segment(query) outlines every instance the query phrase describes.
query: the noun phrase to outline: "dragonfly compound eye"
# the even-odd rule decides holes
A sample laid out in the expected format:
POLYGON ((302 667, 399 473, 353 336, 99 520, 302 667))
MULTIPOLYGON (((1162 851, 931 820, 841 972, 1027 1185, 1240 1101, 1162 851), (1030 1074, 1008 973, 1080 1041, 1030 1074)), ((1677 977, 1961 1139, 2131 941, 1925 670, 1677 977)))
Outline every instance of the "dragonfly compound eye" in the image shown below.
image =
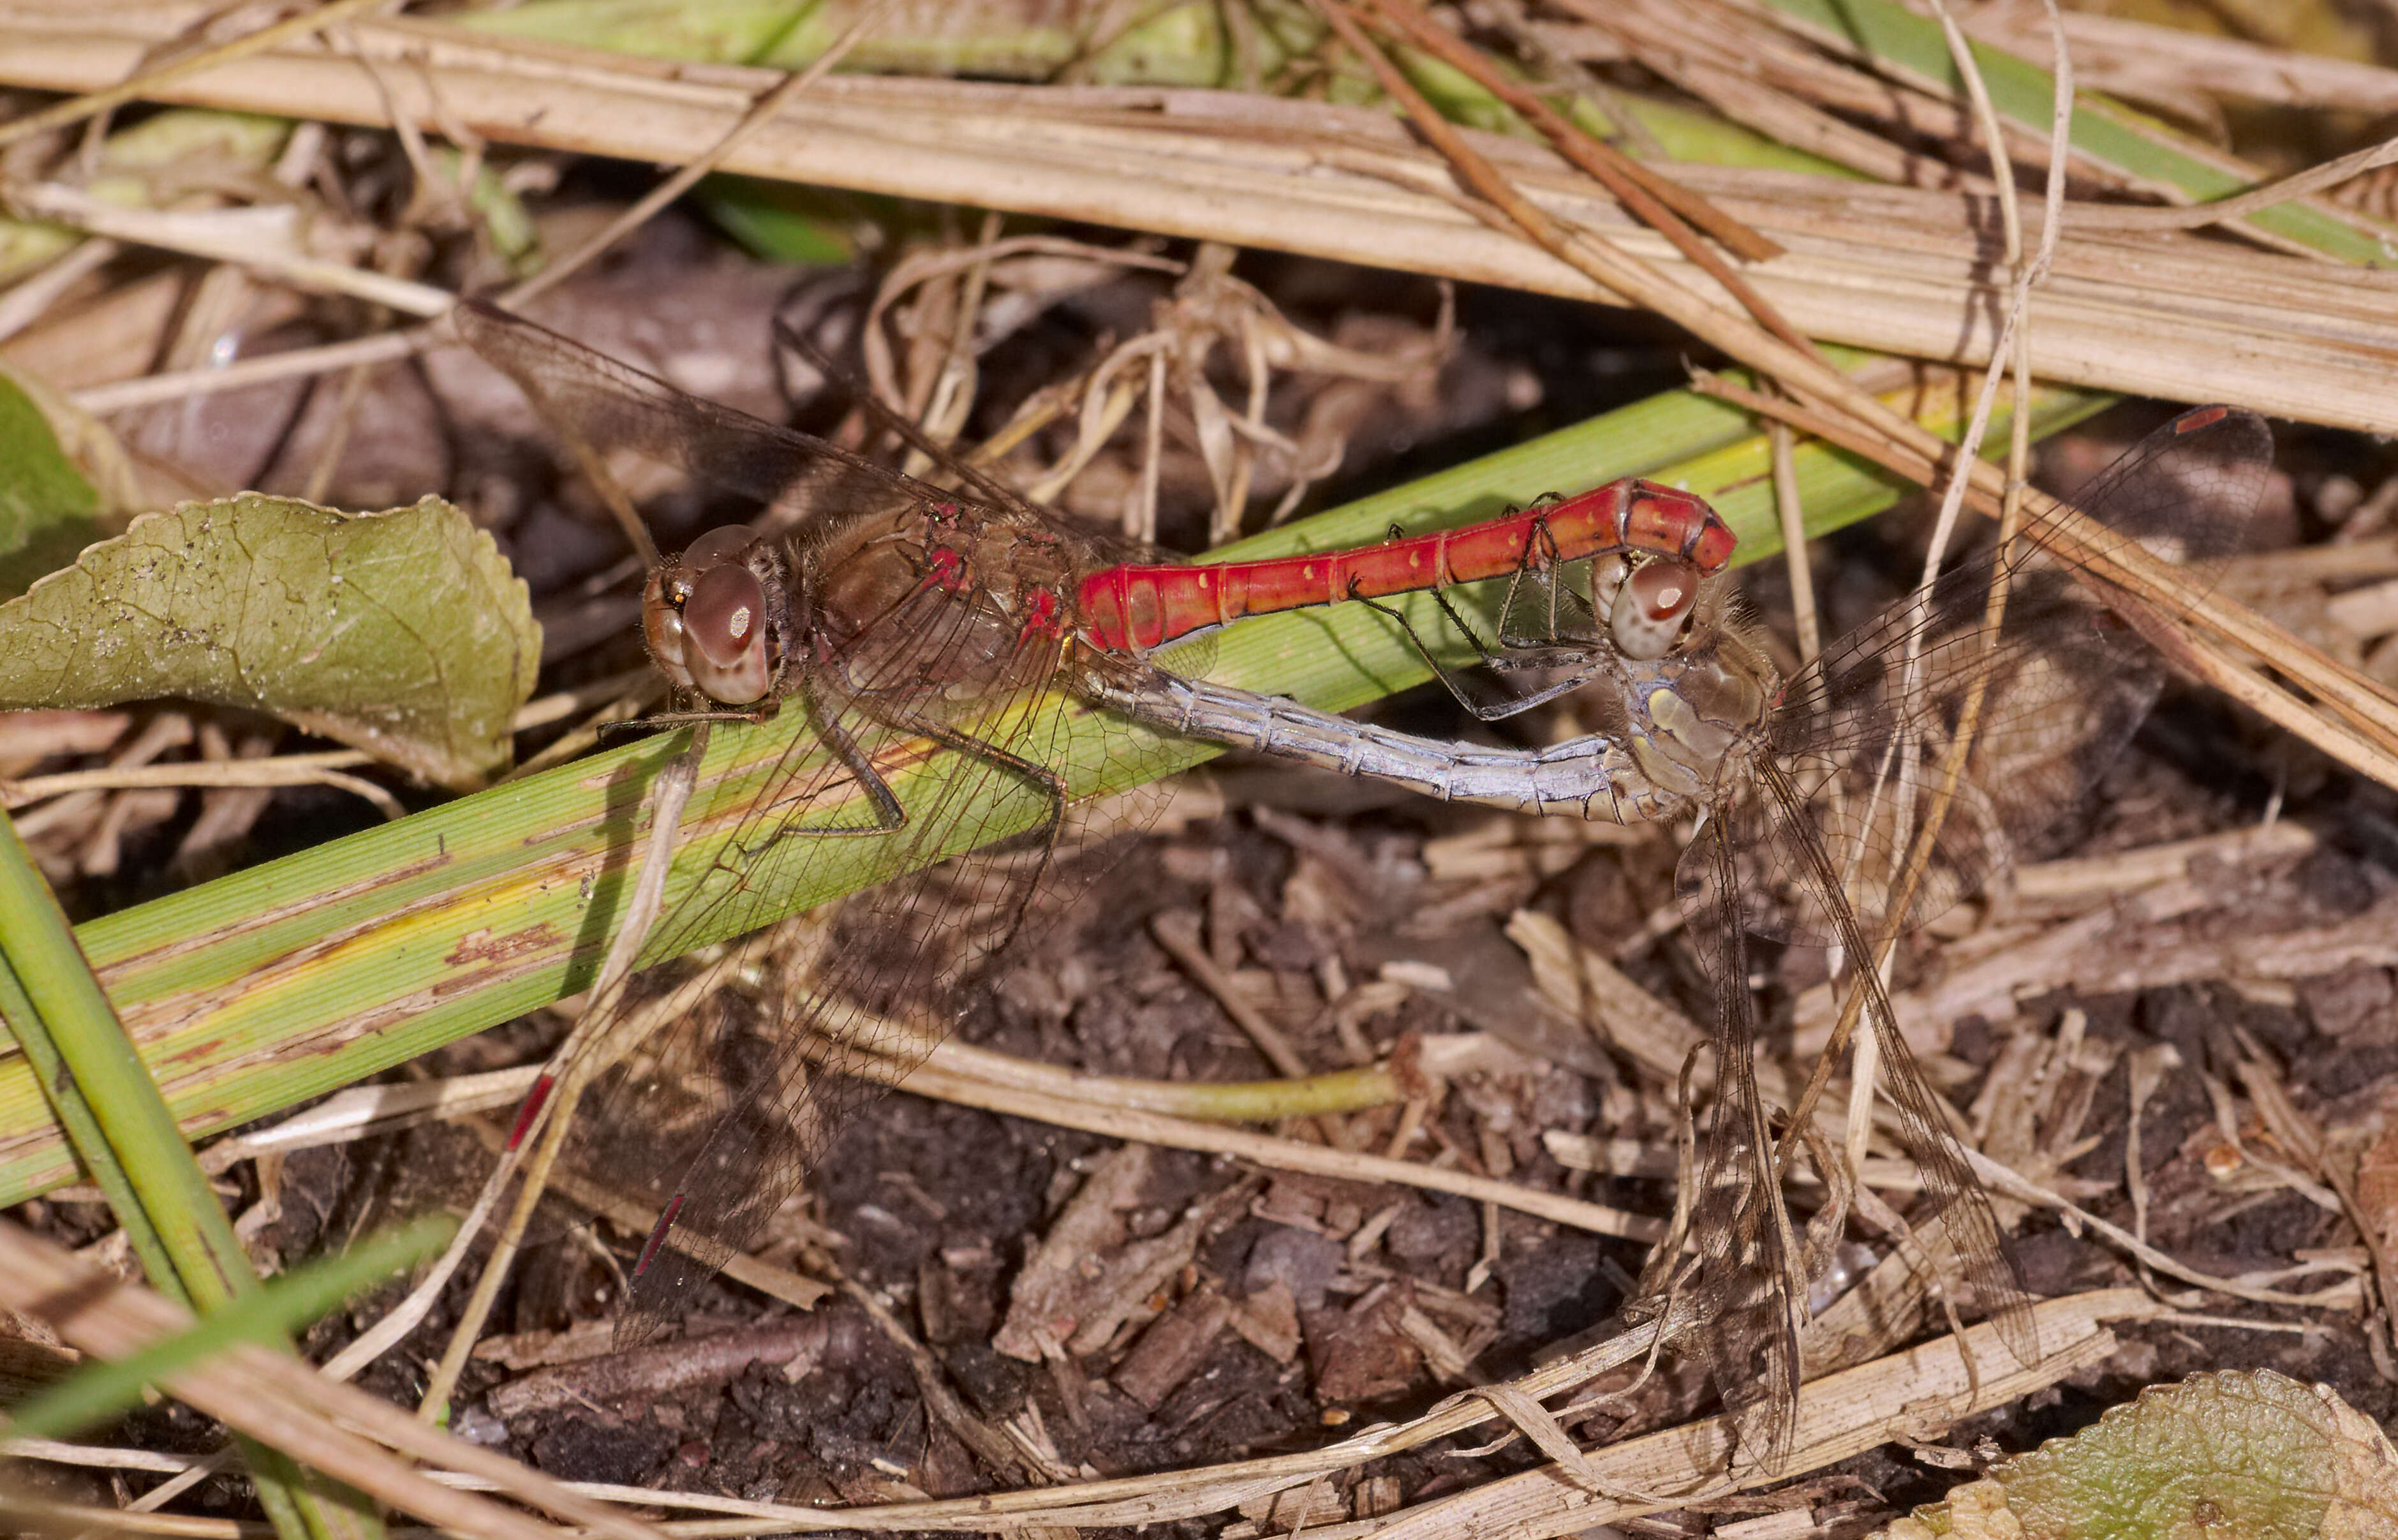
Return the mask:
POLYGON ((1699 585, 1697 569, 1680 561, 1664 560, 1647 563, 1631 574, 1610 604, 1610 636, 1622 657, 1649 660, 1662 658, 1672 650, 1692 611, 1699 585))
POLYGON ((715 701, 729 705, 745 705, 763 698, 772 683, 763 588, 756 575, 745 566, 723 563, 698 574, 680 610, 684 662, 695 685, 715 701))
POLYGON ((681 557, 680 567, 701 572, 722 564, 738 564, 744 562, 749 548, 758 539, 756 533, 747 524, 732 524, 710 529, 695 538, 681 557))

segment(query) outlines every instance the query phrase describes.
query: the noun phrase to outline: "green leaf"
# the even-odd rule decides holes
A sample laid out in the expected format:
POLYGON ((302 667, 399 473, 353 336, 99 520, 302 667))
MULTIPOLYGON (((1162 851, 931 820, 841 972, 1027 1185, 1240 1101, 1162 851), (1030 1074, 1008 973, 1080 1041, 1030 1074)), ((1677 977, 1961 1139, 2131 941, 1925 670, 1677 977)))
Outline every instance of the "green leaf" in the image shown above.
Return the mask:
POLYGON ((43 409, 14 377, 0 371, 0 593, 20 594, 34 581, 72 561, 76 553, 101 535, 100 493, 65 453, 43 409))
POLYGON ((469 789, 508 765, 510 719, 532 690, 541 642, 525 590, 484 533, 438 498, 381 514, 350 516, 299 501, 251 493, 146 517, 0 609, 0 708, 95 707, 166 696, 270 711, 311 732, 350 744, 444 786, 469 789))
MULTIPOLYGON (((850 195, 802 185, 744 177, 716 176, 706 179, 692 196, 709 215, 749 251, 767 261, 786 265, 829 266, 851 261, 857 246, 852 232, 863 220, 865 200, 850 195)), ((895 206, 877 210, 895 219, 902 216, 895 206)))
POLYGON ((2398 1453, 2379 1429, 2324 1385, 2309 1386, 2270 1371, 2199 1374, 2177 1385, 2146 1389, 2135 1403, 2111 1409, 2090 1429, 1996 1466, 1987 1479, 1960 1487, 1944 1502, 1889 1526, 1885 1540, 2016 1536, 2050 1540, 2166 1540, 2219 1535, 2250 1540, 2310 1540, 2398 1533, 2398 1453))

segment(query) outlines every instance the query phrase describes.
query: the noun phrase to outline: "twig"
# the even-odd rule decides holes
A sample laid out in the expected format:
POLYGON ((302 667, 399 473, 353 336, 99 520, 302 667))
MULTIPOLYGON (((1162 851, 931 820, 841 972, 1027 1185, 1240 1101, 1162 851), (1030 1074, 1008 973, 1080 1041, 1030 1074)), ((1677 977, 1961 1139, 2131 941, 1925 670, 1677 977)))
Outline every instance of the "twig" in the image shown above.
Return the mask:
POLYGON ((104 413, 150 405, 188 400, 197 395, 319 374, 358 365, 397 361, 418 352, 432 339, 431 328, 421 326, 325 344, 239 359, 228 364, 142 376, 74 391, 71 399, 88 412, 104 413))
POLYGON ((571 251, 497 298, 502 308, 516 309, 583 268, 684 194, 766 127, 777 114, 839 65, 888 10, 892 0, 875 0, 858 10, 848 24, 804 71, 790 74, 764 95, 724 135, 571 251))
POLYGON ((102 201, 78 188, 49 182, 13 190, 7 201, 20 216, 53 221, 123 242, 155 247, 263 273, 303 288, 344 294, 422 317, 440 315, 454 303, 454 295, 435 287, 302 253, 296 240, 295 209, 289 205, 185 211, 129 208, 102 201))
POLYGON ((1407 0, 1371 0, 1381 13, 1416 43, 1469 76, 1537 128, 1557 152, 1603 184, 1631 212, 1654 228, 1736 298, 1766 329, 1796 349, 1812 349, 1812 344, 1794 328, 1691 227, 1699 223, 1745 261, 1764 261, 1784 254, 1784 249, 1700 197, 1592 138, 1538 97, 1505 79, 1482 54, 1431 20, 1407 0))
POLYGON ((1366 1182, 1389 1182, 1449 1193, 1541 1217, 1593 1233, 1652 1241, 1664 1233, 1661 1222, 1604 1206, 1457 1171, 1286 1140, 1167 1116, 990 1084, 939 1067, 937 1055, 913 1070, 883 1060, 844 1064, 849 1070, 923 1095, 1120 1139, 1234 1156, 1274 1169, 1302 1171, 1366 1182))
POLYGON ((374 763, 370 756, 351 750, 246 760, 182 762, 91 769, 0 782, 0 799, 11 809, 57 796, 84 791, 147 789, 245 788, 326 785, 353 792, 370 802, 390 819, 404 817, 406 810, 387 790, 341 771, 374 763))
MULTIPOLYGON (((594 1079, 631 1050, 660 1019, 654 1012, 620 1013, 618 1008, 640 952, 661 912, 680 827, 710 733, 705 721, 694 730, 690 744, 661 771, 650 799, 653 818, 637 878, 582 1019, 549 1060, 547 1077, 536 1083, 492 1185, 502 1182, 514 1156, 537 1128, 543 1137, 527 1164, 517 1201, 420 1400, 419 1414, 430 1418, 446 1415, 449 1397, 505 1278, 560 1153, 581 1099, 594 1079)), ((464 1227, 445 1257, 460 1254, 468 1236, 464 1227)))
POLYGON ((216 47, 205 49, 134 75, 115 85, 82 95, 0 127, 0 149, 51 129, 68 126, 149 93, 171 83, 303 37, 384 4, 386 0, 328 0, 328 3, 246 34, 216 47))
MULTIPOLYGON (((2175 650, 2174 643, 2151 633, 2149 640, 2202 680, 2354 769, 2386 785, 2398 786, 2398 750, 2392 750, 2391 701, 2378 686, 2282 628, 2135 546, 2110 539, 2068 507, 2028 488, 2024 498, 2043 541, 2135 599, 2156 605, 2164 614, 2212 628, 2233 646, 2248 650, 2368 732, 2350 731, 2209 644, 2175 650)), ((1718 376, 1701 374, 1693 378, 1694 388, 1796 426, 1928 485, 1945 456, 1926 458, 1836 415, 1754 392, 1718 376)), ((1995 518, 1999 504, 1999 471, 1988 466, 1987 482, 1978 470, 1972 496, 1976 507, 1995 518)))

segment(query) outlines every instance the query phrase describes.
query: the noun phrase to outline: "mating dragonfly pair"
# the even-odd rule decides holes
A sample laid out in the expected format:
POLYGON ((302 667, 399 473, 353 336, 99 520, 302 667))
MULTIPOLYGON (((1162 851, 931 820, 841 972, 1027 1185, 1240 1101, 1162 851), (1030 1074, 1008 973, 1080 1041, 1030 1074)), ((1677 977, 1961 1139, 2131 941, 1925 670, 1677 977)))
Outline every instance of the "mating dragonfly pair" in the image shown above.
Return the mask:
MULTIPOLYGON (((663 1051, 602 1101, 571 1147, 658 1205, 659 1223, 637 1266, 628 1319, 653 1324, 761 1229, 820 1154, 845 1100, 803 1062, 871 999, 930 1001, 936 1017, 962 1009, 976 961, 926 937, 918 911, 943 855, 973 846, 976 809, 1033 793, 1050 842, 1068 829, 1071 790, 1052 697, 1060 691, 1153 728, 1393 781, 1442 798, 1624 822, 1701 813, 1677 886, 1716 984, 1715 1078, 1692 1208, 1696 1298, 1712 1373, 1747 1446, 1772 1463, 1786 1450, 1798 1387, 1798 1332, 1812 1268, 1785 1208, 1774 1140, 1756 1086, 1746 935, 1837 947, 1857 961, 1960 900, 2074 806, 2149 709, 2164 672, 2131 629, 2108 623, 2103 590, 2024 541, 1960 567, 1784 680, 1724 589, 1733 536, 1702 500, 1647 481, 1624 480, 1460 531, 1267 562, 1190 566, 1124 549, 1023 500, 892 422, 954 487, 903 477, 835 445, 700 399, 504 312, 467 304, 454 317, 462 337, 586 443, 626 447, 798 515, 788 535, 718 530, 651 576, 643 622, 653 656, 675 684, 726 710, 805 709, 822 753, 796 750, 729 844, 730 886, 762 881, 766 865, 810 859, 811 834, 864 833, 895 843, 891 868, 916 871, 858 898, 855 927, 882 944, 826 950, 807 984, 769 1001, 768 1061, 735 1081, 681 1073, 706 1055, 663 1051), (1510 582, 1491 663, 1503 676, 1539 669, 1544 682, 1508 709, 1572 691, 1599 731, 1544 750, 1509 750, 1417 737, 1205 681, 1206 648, 1172 643, 1242 615, 1496 578, 1510 582), (925 742, 952 750, 903 804, 891 767, 921 763, 925 742), (843 822, 785 827, 825 806, 852 808, 843 822), (2001 620, 1987 606, 1995 574, 2009 590, 2001 620)), ((2189 559, 2232 548, 2270 466, 2270 436, 2253 414, 2207 407, 2163 427, 2072 499, 2125 540, 2170 535, 2189 559)), ((1939 1218, 1977 1298, 2018 1358, 2037 1357, 2029 1310, 1988 1202, 1896 1027, 1869 961, 1858 969, 1902 1144, 1925 1179, 1916 1225, 1939 1218)), ((1010 923, 1024 912, 1043 860, 942 867, 945 888, 1010 923)), ((666 946, 706 929, 702 914, 666 917, 666 946)), ((727 901, 721 883, 686 908, 727 901)))

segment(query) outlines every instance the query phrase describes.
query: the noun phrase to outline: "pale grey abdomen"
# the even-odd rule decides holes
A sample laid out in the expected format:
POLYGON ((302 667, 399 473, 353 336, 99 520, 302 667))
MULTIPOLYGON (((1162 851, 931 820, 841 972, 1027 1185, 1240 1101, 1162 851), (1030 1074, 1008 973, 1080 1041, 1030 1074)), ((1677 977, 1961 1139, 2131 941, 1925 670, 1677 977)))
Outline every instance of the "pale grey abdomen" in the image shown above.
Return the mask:
POLYGON ((1136 684, 1111 679, 1094 682, 1093 698, 1136 720, 1174 733, 1397 784, 1445 801, 1468 802, 1540 814, 1574 816, 1623 824, 1650 821, 1676 811, 1684 800, 1653 785, 1616 740, 1591 735, 1544 750, 1493 749, 1421 737, 1354 721, 1292 701, 1155 671, 1136 684))

